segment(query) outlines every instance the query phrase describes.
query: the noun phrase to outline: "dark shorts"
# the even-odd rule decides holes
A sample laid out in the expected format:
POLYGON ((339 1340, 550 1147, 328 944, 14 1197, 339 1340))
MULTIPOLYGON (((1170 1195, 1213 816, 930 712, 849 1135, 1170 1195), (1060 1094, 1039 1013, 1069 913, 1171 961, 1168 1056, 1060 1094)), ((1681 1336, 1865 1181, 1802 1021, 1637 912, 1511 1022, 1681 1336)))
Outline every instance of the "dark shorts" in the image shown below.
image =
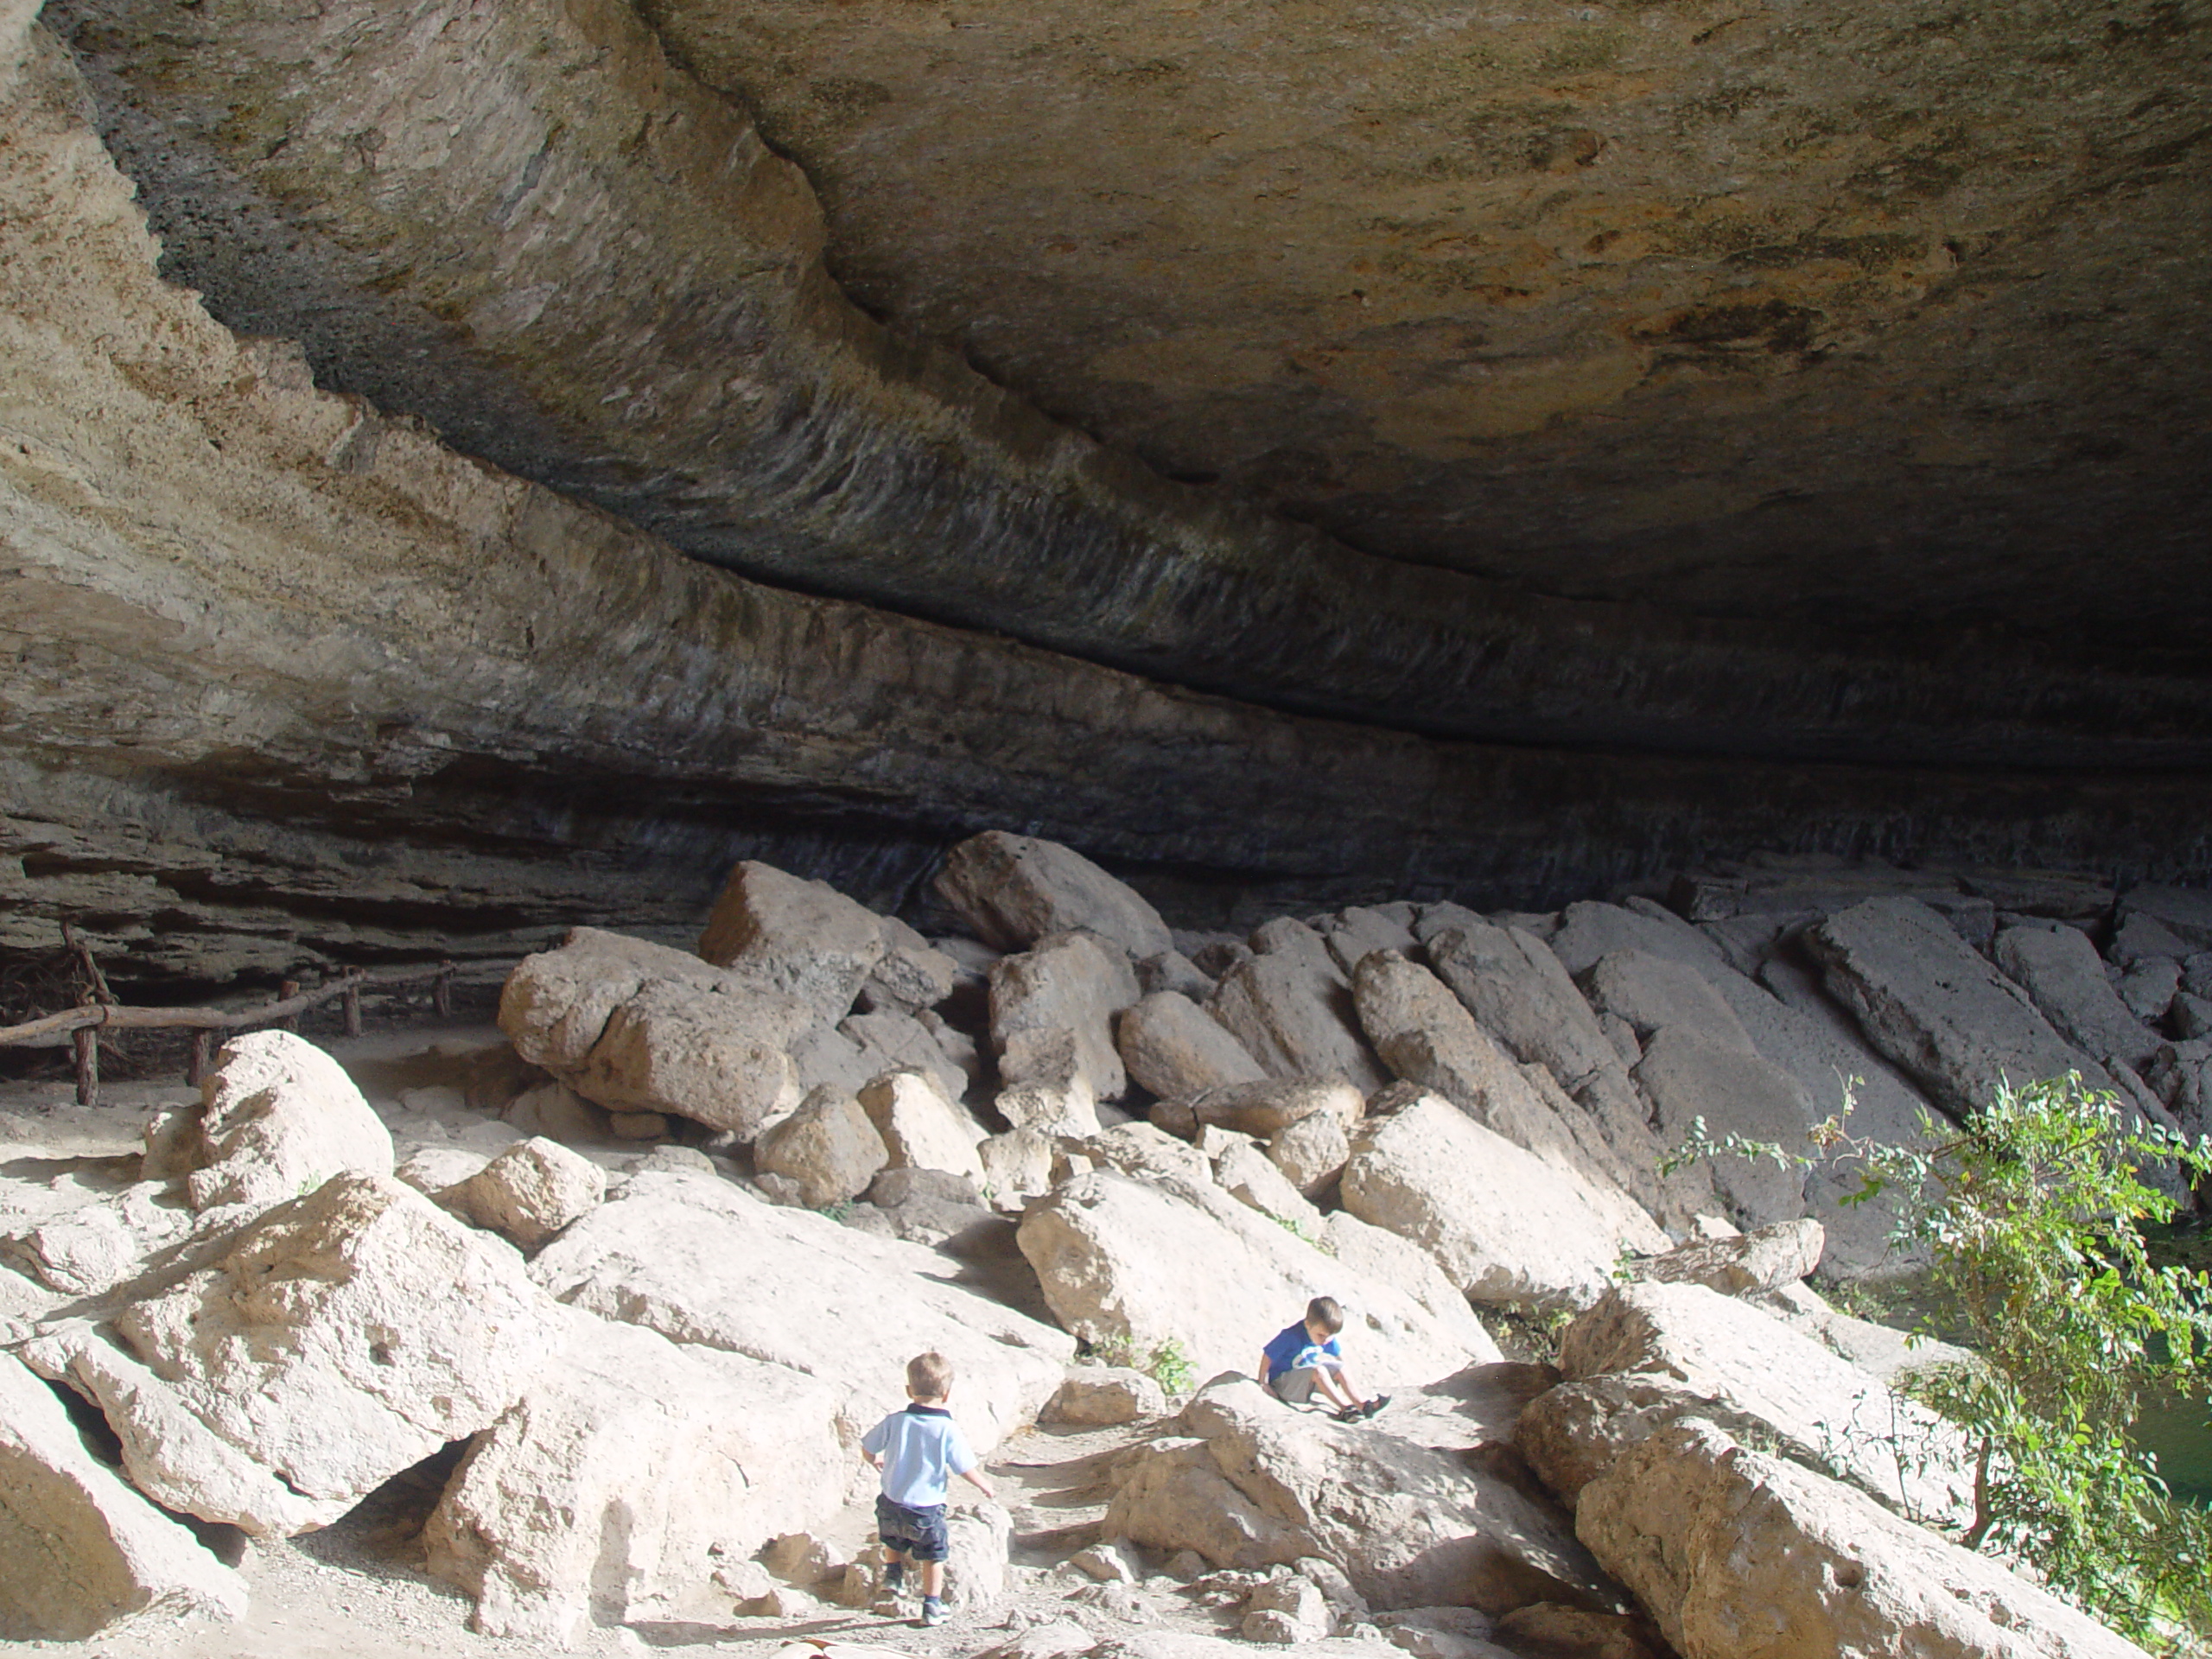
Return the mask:
POLYGON ((875 1501, 879 1537, 887 1548, 921 1562, 941 1562, 947 1559, 949 1546, 945 1506, 941 1504, 920 1508, 908 1507, 880 1494, 875 1501))

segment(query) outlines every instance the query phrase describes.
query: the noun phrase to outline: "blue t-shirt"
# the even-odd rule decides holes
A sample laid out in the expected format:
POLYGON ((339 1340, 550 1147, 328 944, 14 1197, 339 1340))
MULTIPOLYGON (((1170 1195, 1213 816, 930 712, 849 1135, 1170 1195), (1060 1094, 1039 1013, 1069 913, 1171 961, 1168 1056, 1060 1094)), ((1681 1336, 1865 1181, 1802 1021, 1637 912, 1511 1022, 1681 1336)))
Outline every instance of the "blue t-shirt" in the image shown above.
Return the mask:
POLYGON ((1298 1369, 1340 1368, 1342 1356, 1338 1338, 1332 1335, 1323 1344, 1314 1344, 1302 1319, 1287 1326, 1267 1344, 1264 1350, 1269 1380, 1298 1369))
POLYGON ((976 1466, 976 1458, 947 1409, 915 1403, 885 1418, 864 1436, 861 1446, 866 1453, 882 1456, 881 1491, 889 1499, 909 1508, 924 1509, 945 1503, 950 1477, 966 1473, 976 1466))

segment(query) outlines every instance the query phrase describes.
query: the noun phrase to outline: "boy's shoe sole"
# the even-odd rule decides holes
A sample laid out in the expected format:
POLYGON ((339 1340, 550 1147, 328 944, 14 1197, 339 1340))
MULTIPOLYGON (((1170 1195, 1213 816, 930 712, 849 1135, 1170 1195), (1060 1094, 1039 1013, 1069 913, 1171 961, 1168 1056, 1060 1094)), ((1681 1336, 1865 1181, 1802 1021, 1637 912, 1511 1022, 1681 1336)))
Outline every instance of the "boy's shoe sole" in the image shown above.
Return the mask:
POLYGON ((1363 1419, 1370 1419, 1377 1414, 1389 1404, 1391 1396, 1385 1395, 1377 1395, 1357 1408, 1357 1415, 1363 1419))
POLYGON ((948 1616, 943 1608, 925 1606, 918 1623, 925 1627, 940 1625, 945 1623, 948 1616))

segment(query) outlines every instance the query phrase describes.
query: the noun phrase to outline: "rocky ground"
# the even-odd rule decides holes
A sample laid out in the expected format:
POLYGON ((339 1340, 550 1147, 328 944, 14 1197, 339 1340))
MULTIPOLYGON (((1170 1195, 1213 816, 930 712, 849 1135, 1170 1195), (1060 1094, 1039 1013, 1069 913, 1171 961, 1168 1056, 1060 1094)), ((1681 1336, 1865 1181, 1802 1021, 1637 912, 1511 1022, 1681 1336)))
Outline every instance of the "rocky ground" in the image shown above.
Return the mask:
POLYGON ((2190 893, 2108 894, 2091 881, 1778 864, 1684 876, 1669 896, 1523 916, 1412 903, 1270 920, 1248 936, 1177 934, 1135 893, 1061 846, 995 834, 957 848, 913 927, 759 862, 734 868, 693 950, 582 928, 512 970, 493 1027, 395 1026, 355 1039, 257 1031, 226 1044, 203 1084, 125 1083, 85 1108, 58 1082, 13 1090, 0 1191, 0 1634, 82 1639, 99 1652, 576 1650, 819 1641, 1017 1659, 1202 1659, 1222 1643, 1365 1647, 1436 1659, 1752 1659, 1801 1651, 1881 1654, 1923 1626, 1989 1659, 2135 1653, 2012 1572, 1950 1542, 1971 1516, 1969 1460, 1950 1430, 1896 1390, 1901 1372, 1959 1357, 1840 1313, 1811 1288, 1905 1272, 1818 1136, 1847 1101, 1855 1136, 1914 1140, 2009 1076, 2078 1071, 2157 1120, 2202 1132, 2212 914, 2190 893), (1001 1489, 954 1517, 950 1624, 923 1631, 884 1604, 857 1437, 902 1397, 905 1358, 933 1348, 956 1367, 955 1408, 1001 1489), (1248 1377, 1261 1344, 1318 1293, 1341 1300, 1355 1371, 1389 1406, 1358 1425, 1286 1408, 1248 1377), (1662 1177, 1661 1154, 1702 1123, 1801 1151, 1798 1163, 1717 1158, 1662 1177))

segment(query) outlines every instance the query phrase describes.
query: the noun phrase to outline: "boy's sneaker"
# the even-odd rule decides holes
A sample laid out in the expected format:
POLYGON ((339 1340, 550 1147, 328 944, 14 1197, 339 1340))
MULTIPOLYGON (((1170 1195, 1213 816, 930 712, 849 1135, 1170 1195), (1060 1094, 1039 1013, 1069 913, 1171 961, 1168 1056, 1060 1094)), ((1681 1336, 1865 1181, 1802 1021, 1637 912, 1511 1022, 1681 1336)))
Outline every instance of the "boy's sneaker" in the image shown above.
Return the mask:
POLYGON ((1385 1395, 1378 1395, 1360 1404, 1356 1414, 1361 1419, 1370 1419, 1377 1414, 1389 1405, 1391 1396, 1385 1395))
POLYGON ((937 1597, 924 1597, 920 1623, 925 1626, 939 1625, 945 1622, 947 1615, 941 1599, 937 1597))

